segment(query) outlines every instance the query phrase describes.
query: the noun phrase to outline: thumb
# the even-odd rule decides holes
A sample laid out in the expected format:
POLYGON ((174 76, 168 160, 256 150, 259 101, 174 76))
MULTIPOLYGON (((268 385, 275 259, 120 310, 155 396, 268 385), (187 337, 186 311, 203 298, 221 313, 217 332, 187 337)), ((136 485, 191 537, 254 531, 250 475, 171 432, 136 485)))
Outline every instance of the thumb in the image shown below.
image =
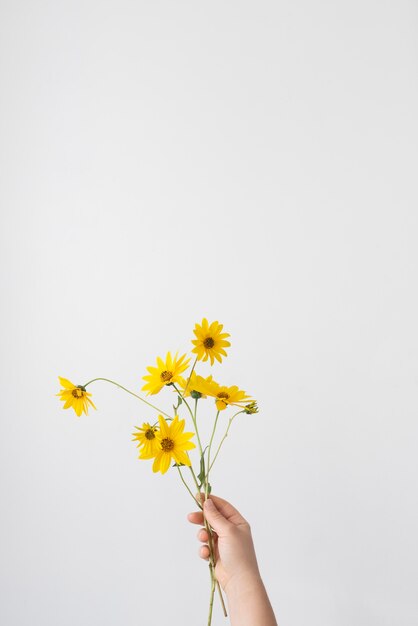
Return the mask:
POLYGON ((204 515, 207 520, 218 536, 226 535, 228 531, 232 525, 222 514, 217 508, 213 500, 210 498, 204 501, 203 505, 203 509, 204 515))

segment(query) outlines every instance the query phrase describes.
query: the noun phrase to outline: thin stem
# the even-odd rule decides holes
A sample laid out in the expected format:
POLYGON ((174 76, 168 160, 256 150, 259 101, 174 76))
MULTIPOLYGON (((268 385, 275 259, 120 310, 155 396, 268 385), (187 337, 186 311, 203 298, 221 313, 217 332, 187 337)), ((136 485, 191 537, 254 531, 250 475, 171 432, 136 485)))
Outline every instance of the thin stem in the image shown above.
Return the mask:
POLYGON ((213 605, 216 580, 214 572, 212 563, 209 563, 210 574, 211 578, 211 587, 210 598, 209 609, 208 622, 208 626, 211 626, 212 619, 213 605))
MULTIPOLYGON (((211 576, 213 576, 214 581, 211 583, 216 585, 218 589, 220 599, 223 611, 225 617, 227 617, 227 613, 222 593, 219 582, 216 578, 214 573, 215 561, 215 554, 214 550, 213 541, 212 531, 205 517, 204 516, 204 521, 205 527, 208 533, 209 539, 210 556, 211 576)), ((179 466, 177 466, 178 471, 181 478, 183 482, 193 499, 197 504, 201 510, 204 509, 202 505, 192 493, 184 479, 179 466)), ((189 466, 195 483, 199 494, 200 492, 198 483, 192 466, 189 466)), ((211 596, 211 600, 213 604, 213 596, 211 596)), ((208 623, 210 624, 210 620, 208 623)))
MULTIPOLYGON (((203 516, 205 528, 208 534, 208 541, 209 549, 210 553, 209 558, 211 564, 214 572, 215 564, 216 564, 212 530, 205 516, 203 516)), ((219 582, 215 577, 221 603, 223 611, 225 617, 227 617, 227 612, 221 589, 219 582)), ((188 466, 191 472, 196 486, 199 494, 200 494, 200 488, 195 474, 192 466, 188 466)), ((199 505, 202 510, 203 506, 199 505)))
POLYGON ((216 578, 216 584, 218 591, 222 607, 223 611, 225 617, 229 616, 228 615, 225 604, 221 588, 219 581, 216 578))
MULTIPOLYGON (((215 576, 215 552, 213 542, 213 537, 212 530, 204 515, 204 524, 208 534, 209 542, 208 540, 210 555, 209 557, 211 570, 211 591, 208 626, 210 626, 212 617, 213 603, 214 592, 215 586, 217 586, 223 611, 225 617, 227 617, 227 613, 220 585, 215 576)), ((197 426, 197 404, 198 400, 196 399, 193 413, 189 405, 180 392, 176 385, 173 385, 178 394, 186 404, 194 424, 200 451, 202 457, 203 455, 203 450, 197 426)), ((189 466, 198 493, 200 494, 200 486, 192 466, 189 466)), ((205 493, 206 499, 208 495, 205 493)), ((203 506, 199 507, 203 509, 203 506)))
MULTIPOLYGON (((177 385, 173 384, 174 389, 175 389, 179 396, 180 396, 187 407, 191 416, 194 426, 195 429, 198 442, 200 454, 203 455, 203 450, 198 430, 197 425, 196 413, 194 414, 187 401, 185 400, 180 391, 176 386, 177 385)), ((196 409, 197 403, 196 405, 195 403, 195 411, 196 409)))
MULTIPOLYGON (((153 424, 153 425, 151 426, 156 427, 159 425, 159 420, 156 420, 153 424)), ((166 421, 168 422, 173 421, 174 418, 168 417, 166 421)))
POLYGON ((177 464, 177 468, 181 479, 186 488, 190 494, 194 501, 199 507, 201 509, 202 509, 202 505, 201 504, 193 494, 186 482, 181 471, 180 467, 177 464))
POLYGON ((224 441, 228 435, 232 422, 236 416, 245 411, 239 411, 230 418, 229 421, 227 429, 219 445, 214 458, 212 462, 209 467, 208 472, 209 473, 215 462, 224 441))
POLYGON ((198 359, 197 355, 194 362, 190 373, 185 386, 183 394, 184 393, 185 393, 189 384, 191 377, 196 365, 198 359))
POLYGON ((187 401, 184 397, 181 392, 175 384, 176 383, 172 383, 172 385, 181 399, 184 403, 188 409, 190 414, 193 420, 193 413, 187 401))
MULTIPOLYGON (((210 566, 211 576, 218 589, 220 599, 223 611, 225 618, 228 615, 223 597, 221 588, 219 582, 216 578, 215 569, 216 561, 214 543, 213 533, 212 529, 205 516, 204 517, 204 522, 205 528, 208 534, 208 545, 210 554, 209 555, 209 562, 210 566)), ((211 597, 213 602, 213 594, 211 597)), ((207 497, 205 494, 205 500, 207 497)))
POLYGON ((102 380, 110 383, 118 387, 137 398, 155 410, 167 417, 172 419, 170 415, 169 415, 140 396, 134 393, 118 383, 112 380, 105 378, 100 377, 91 380, 82 386, 86 387, 90 384, 96 381, 102 380))
POLYGON ((197 478, 193 469, 192 466, 189 466, 189 468, 193 477, 193 479, 195 483, 197 490, 198 493, 200 493, 200 489, 199 484, 197 480, 197 478))
POLYGON ((193 421, 199 445, 201 456, 203 455, 203 447, 200 438, 197 426, 197 412, 198 400, 199 399, 195 398, 194 412, 193 421))
POLYGON ((211 467, 210 462, 211 449, 216 429, 220 412, 218 409, 216 416, 208 448, 208 453, 207 470, 205 479, 206 493, 206 497, 207 499, 208 491, 209 479, 209 475, 211 467))

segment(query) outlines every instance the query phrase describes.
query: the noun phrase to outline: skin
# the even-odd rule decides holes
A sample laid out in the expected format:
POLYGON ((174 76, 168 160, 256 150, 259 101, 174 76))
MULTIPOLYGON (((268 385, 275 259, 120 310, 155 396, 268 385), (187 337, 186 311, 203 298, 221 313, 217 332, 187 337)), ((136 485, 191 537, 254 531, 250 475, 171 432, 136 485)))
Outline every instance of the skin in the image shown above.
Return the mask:
MULTIPOLYGON (((201 493, 205 517, 214 531, 216 561, 215 574, 227 597, 231 626, 278 626, 259 571, 250 526, 240 513, 226 500, 213 495, 206 501, 201 493)), ((205 528, 200 528, 197 536, 202 545, 199 552, 201 559, 209 560, 208 534, 205 528)), ((203 513, 199 511, 188 514, 188 519, 192 524, 204 525, 203 513)))

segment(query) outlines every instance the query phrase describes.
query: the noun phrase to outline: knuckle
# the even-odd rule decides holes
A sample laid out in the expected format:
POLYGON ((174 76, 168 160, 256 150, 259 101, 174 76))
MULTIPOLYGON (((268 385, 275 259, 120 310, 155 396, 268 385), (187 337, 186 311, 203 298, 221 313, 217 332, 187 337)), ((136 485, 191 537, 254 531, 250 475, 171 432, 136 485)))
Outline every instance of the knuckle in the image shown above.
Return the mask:
POLYGON ((251 527, 249 522, 245 519, 242 519, 242 522, 240 522, 239 527, 242 530, 249 531, 247 532, 251 531, 251 527))

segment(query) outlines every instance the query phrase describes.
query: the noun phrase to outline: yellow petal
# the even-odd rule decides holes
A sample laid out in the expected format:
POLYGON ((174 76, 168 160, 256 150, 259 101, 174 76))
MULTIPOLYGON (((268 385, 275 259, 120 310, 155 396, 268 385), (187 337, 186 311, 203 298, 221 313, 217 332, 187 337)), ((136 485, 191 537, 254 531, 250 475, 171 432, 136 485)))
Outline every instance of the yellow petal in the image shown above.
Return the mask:
POLYGON ((162 459, 163 452, 161 452, 155 457, 152 468, 154 473, 158 472, 160 467, 161 457, 162 459))
POLYGON ((170 466, 171 458, 171 454, 169 453, 163 453, 161 459, 160 466, 160 470, 162 474, 166 473, 170 466))
POLYGON ((61 385, 65 388, 71 390, 77 387, 67 379, 62 377, 58 377, 61 385))
POLYGON ((169 437, 169 429, 168 425, 166 421, 162 415, 158 416, 160 428, 160 438, 162 439, 168 437, 169 437))
POLYGON ((174 453, 174 457, 177 463, 182 463, 185 465, 190 466, 191 462, 189 458, 185 452, 181 450, 176 450, 174 453))

